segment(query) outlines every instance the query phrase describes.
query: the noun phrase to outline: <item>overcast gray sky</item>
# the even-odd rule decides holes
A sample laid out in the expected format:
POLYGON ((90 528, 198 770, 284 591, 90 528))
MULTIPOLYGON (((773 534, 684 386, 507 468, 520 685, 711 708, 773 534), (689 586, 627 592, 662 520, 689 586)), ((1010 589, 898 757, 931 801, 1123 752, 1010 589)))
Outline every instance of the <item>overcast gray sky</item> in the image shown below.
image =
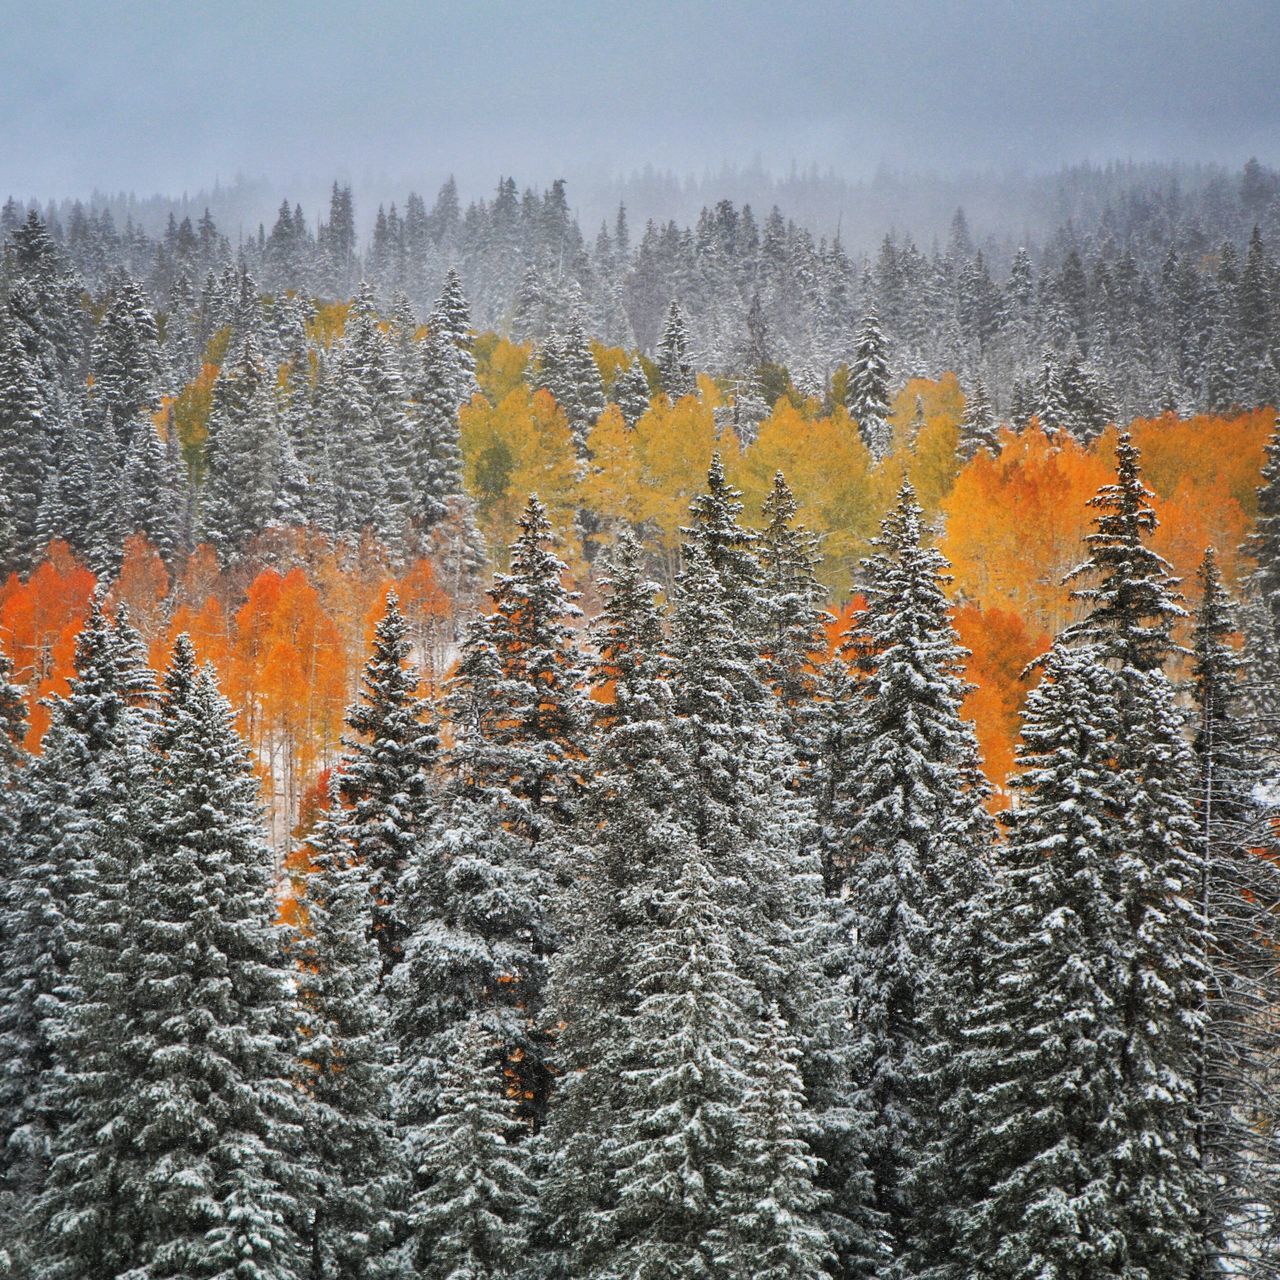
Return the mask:
POLYGON ((177 192, 243 173, 288 180, 341 174, 357 182, 455 172, 466 190, 487 189, 501 172, 531 183, 596 164, 626 172, 647 162, 680 171, 760 158, 773 169, 813 162, 855 179, 883 164, 902 170, 1043 169, 1079 159, 1171 158, 1280 161, 1280 0, 762 0, 620 3, 603 0, 365 0, 340 4, 334 0, 0 0, 0 191, 46 197, 85 193, 92 188, 177 192))

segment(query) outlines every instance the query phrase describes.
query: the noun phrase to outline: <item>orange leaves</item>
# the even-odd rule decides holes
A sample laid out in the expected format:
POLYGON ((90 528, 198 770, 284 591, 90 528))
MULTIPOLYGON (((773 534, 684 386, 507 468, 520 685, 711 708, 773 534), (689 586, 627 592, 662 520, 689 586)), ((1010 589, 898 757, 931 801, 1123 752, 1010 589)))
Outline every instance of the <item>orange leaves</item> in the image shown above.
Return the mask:
POLYGON ((155 548, 142 533, 135 533, 126 537, 121 571, 109 595, 109 604, 113 607, 122 603, 126 606, 132 624, 148 642, 153 641, 160 632, 164 619, 164 603, 169 593, 169 574, 155 548))
POLYGON ((985 772, 992 783, 999 789, 1014 769, 1014 750, 1024 701, 1036 678, 1022 676, 1028 664, 1047 650, 1051 639, 1046 633, 1029 629, 1024 619, 1012 611, 996 608, 985 611, 971 604, 957 608, 952 618, 962 645, 971 652, 966 665, 966 678, 976 687, 966 698, 961 712, 975 724, 985 772))
POLYGON ((1092 511, 1084 504, 1113 476, 1107 464, 1063 433, 1051 440, 1033 426, 1019 435, 1005 431, 997 459, 982 451, 961 471, 943 507, 947 527, 940 547, 953 566, 955 598, 976 603, 981 609, 1004 608, 1019 613, 1031 627, 1054 634, 1071 618, 1072 605, 1062 577, 1085 558, 1083 539, 1091 526, 1092 511))
POLYGON ((14 680, 29 690, 29 724, 27 746, 35 750, 48 725, 49 712, 39 704, 41 698, 69 691, 68 678, 74 674, 75 637, 81 629, 96 582, 94 575, 73 556, 65 541, 52 541, 44 559, 25 583, 13 575, 0 588, 0 643, 14 664, 14 680))

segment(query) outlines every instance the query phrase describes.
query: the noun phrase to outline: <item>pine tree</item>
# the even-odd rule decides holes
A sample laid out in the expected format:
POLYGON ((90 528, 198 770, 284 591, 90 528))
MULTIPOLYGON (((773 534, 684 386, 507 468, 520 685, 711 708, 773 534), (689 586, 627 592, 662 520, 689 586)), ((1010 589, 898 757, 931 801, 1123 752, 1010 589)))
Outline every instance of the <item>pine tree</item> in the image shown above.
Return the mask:
POLYGON ((581 786, 578 762, 586 755, 589 717, 582 689, 582 674, 569 621, 580 614, 575 595, 561 584, 565 567, 553 551, 554 540, 544 505, 532 495, 519 520, 520 533, 511 546, 510 572, 496 575, 489 592, 494 612, 471 625, 450 696, 456 742, 451 762, 463 785, 500 792, 508 823, 534 843, 571 820, 581 786))
POLYGON ((303 1110, 293 1082, 295 1013, 281 928, 276 925, 272 860, 259 826, 257 782, 209 668, 191 677, 189 657, 167 683, 162 739, 168 745, 158 765, 154 846, 135 881, 147 900, 136 916, 131 941, 139 974, 131 1032, 141 1054, 139 1078, 121 1102, 119 1124, 129 1131, 139 1170, 130 1195, 141 1214, 136 1246, 149 1275, 160 1277, 240 1275, 256 1280, 291 1280, 303 1273, 302 1237, 313 1187, 302 1153, 303 1110))
POLYGON ((1268 441, 1261 485, 1258 491, 1258 511, 1253 530, 1243 549, 1252 561, 1254 566, 1248 580, 1249 595, 1258 601, 1270 616, 1275 634, 1280 638, 1280 427, 1276 428, 1268 441))
POLYGON ((418 675, 411 661, 409 630, 394 593, 389 593, 382 617, 375 628, 372 651, 362 674, 360 696, 348 711, 346 724, 354 736, 348 739, 339 769, 339 791, 349 808, 341 820, 342 833, 367 876, 372 894, 372 927, 380 955, 382 976, 389 974, 403 950, 408 927, 398 901, 398 884, 421 838, 432 827, 434 815, 433 779, 439 743, 426 703, 417 693, 418 675))
POLYGON ((743 1101, 738 1151, 726 1196, 726 1220, 709 1234, 716 1265, 730 1275, 752 1276, 760 1280, 787 1280, 794 1276, 821 1276, 833 1259, 825 1233, 817 1223, 815 1211, 822 1200, 814 1185, 819 1167, 804 1138, 806 1102, 798 1061, 799 1051, 775 1005, 767 1011, 756 1032, 750 1079, 743 1101))
POLYGON ((887 346, 880 324, 878 313, 873 308, 864 318, 855 339, 854 353, 850 362, 846 404, 860 430, 863 440, 873 457, 882 457, 888 452, 890 431, 887 421, 889 410, 889 369, 887 361, 887 346))
POLYGON ((447 337, 457 351, 453 389, 456 406, 466 403, 480 390, 476 379, 470 311, 457 270, 451 267, 447 272, 441 294, 436 301, 428 323, 432 336, 447 337))
POLYGON ((677 302, 671 301, 665 325, 656 355, 656 362, 660 386, 672 401, 696 393, 696 382, 688 351, 688 341, 683 314, 677 302))
POLYGON ((1233 608, 1220 579, 1214 552, 1209 548, 1199 570, 1200 603, 1195 616, 1192 685, 1196 715, 1195 752, 1198 776, 1195 788, 1201 864, 1199 907, 1212 945, 1207 956, 1211 967, 1198 1052, 1198 1152, 1206 1183, 1199 1228, 1203 1275, 1219 1271, 1233 1252, 1263 1250, 1267 1226, 1259 1219, 1258 1206, 1272 1221, 1280 1199, 1280 1166, 1269 1142, 1258 1143, 1258 1130, 1267 1126, 1253 1090, 1270 1047, 1263 1011, 1269 1002, 1271 916, 1280 900, 1280 877, 1271 858, 1258 856, 1258 845, 1266 839, 1266 816, 1257 797, 1262 771, 1250 726, 1241 714, 1243 657, 1231 646, 1236 629, 1233 608))
POLYGON ((5 541, 0 546, 0 571, 9 572, 28 568, 39 544, 37 515, 50 461, 46 439, 47 426, 37 371, 22 345, 13 320, 6 314, 0 316, 0 487, 6 498, 5 541))
POLYGON ((1172 648, 1171 629, 1175 620, 1185 616, 1176 580, 1171 577, 1168 563, 1145 542, 1156 526, 1156 516, 1150 504, 1151 494, 1142 483, 1139 452, 1126 431, 1117 442, 1117 482, 1104 486, 1088 504, 1101 513, 1094 520, 1094 531, 1085 536, 1091 557, 1068 575, 1067 582, 1090 576, 1099 580, 1095 584, 1074 589, 1071 597, 1086 604, 1087 614, 1062 632, 1064 643, 1098 643, 1107 657, 1142 672, 1158 668, 1172 648))
POLYGON ((998 426, 994 416, 983 380, 979 377, 974 379, 970 394, 966 397, 964 414, 960 424, 959 458, 966 462, 974 457, 978 451, 985 448, 994 456, 999 452, 998 426))
POLYGON ((817 713, 813 664, 815 656, 825 649, 824 623, 829 615, 821 607, 826 594, 814 573, 819 560, 816 537, 807 529, 794 523, 798 505, 781 472, 776 473, 762 510, 767 522, 757 545, 763 571, 765 675, 780 704, 787 741, 798 768, 811 763, 815 745, 814 721, 817 713))
POLYGON ((728 923, 718 905, 716 878, 694 840, 674 841, 671 862, 662 869, 668 887, 653 901, 654 924, 643 948, 629 958, 628 979, 640 997, 631 1033, 646 1050, 643 1062, 626 1073, 627 1107, 615 1118, 618 1168, 615 1181, 616 1206, 605 1218, 611 1253, 602 1274, 691 1276, 715 1273, 716 1235, 729 1229, 730 1197, 739 1163, 739 1108, 748 1082, 744 1074, 752 993, 737 971, 726 941, 728 923))
POLYGON ((522 1127, 504 1094, 503 1056, 478 1019, 467 1022, 456 1039, 441 1093, 439 1116, 426 1128, 417 1171, 424 1188, 413 1199, 410 1216, 415 1249, 416 1274, 427 1280, 495 1280, 515 1274, 524 1258, 525 1241, 536 1191, 525 1169, 525 1148, 520 1141, 522 1127))
POLYGON ((557 923, 566 943, 552 960, 548 1005, 562 1028, 555 1044, 560 1081, 547 1121, 550 1169, 542 1189, 543 1212, 571 1273, 593 1274, 610 1249, 601 1216, 611 1211, 618 1156, 614 1132, 618 1115, 629 1103, 625 1072, 636 1066, 647 1047, 635 1040, 633 1025, 639 998, 634 988, 618 978, 650 937, 653 895, 674 855, 673 845, 685 837, 682 804, 689 766, 676 726, 654 586, 644 576, 640 543, 624 532, 606 569, 608 593, 599 624, 599 653, 590 678, 594 688, 612 691, 612 701, 598 704, 601 737, 577 824, 560 858, 566 890, 558 899, 557 923))
POLYGON ((457 385, 461 376, 460 349, 446 334, 433 332, 423 345, 420 374, 414 389, 413 415, 415 438, 412 466, 413 488, 413 515, 423 527, 430 528, 443 518, 448 500, 462 493, 462 458, 459 440, 457 385))
POLYGON ((46 1008, 46 1022, 55 1064, 45 1083, 45 1094, 60 1122, 50 1132, 50 1166, 36 1205, 38 1251, 32 1273, 48 1278, 127 1273, 146 1261, 139 1248, 145 1205, 139 1186, 143 1174, 134 1144, 137 1116, 129 1116, 129 1103, 144 1073, 146 1052, 137 1034, 135 995, 144 970, 134 935, 142 903, 137 880, 146 873, 156 799, 147 717, 126 714, 123 733, 96 765, 106 785, 98 794, 81 874, 74 884, 65 930, 67 969, 55 1012, 46 1008))
POLYGON ((386 1003, 381 989, 382 957, 370 910, 375 900, 368 865, 354 855, 343 835, 343 815, 335 786, 331 786, 330 809, 311 845, 314 851, 301 900, 306 930, 297 942, 298 994, 302 1015, 302 1072, 308 1099, 306 1122, 308 1149, 318 1181, 312 1198, 312 1216, 308 1228, 312 1275, 354 1280, 397 1273, 388 1253, 396 1238, 405 1187, 400 1150, 391 1121, 392 1052, 386 1003))
POLYGON ((639 419, 648 411, 650 403, 650 391, 648 379, 637 357, 633 359, 629 367, 615 379, 612 390, 612 398, 621 410, 628 426, 634 428, 639 419))
POLYGON ((844 838, 859 968, 854 1018, 858 1071, 869 1092, 874 1121, 868 1157, 875 1209, 884 1216, 894 1255, 901 1260, 915 1247, 938 1198, 936 1189, 914 1186, 914 1163, 927 1145, 920 1077, 942 1077, 957 1036, 948 1006, 967 995, 973 978, 975 917, 982 917, 976 889, 989 839, 973 730, 960 716, 963 658, 948 614, 946 560, 924 542, 920 506, 906 481, 875 542, 876 554, 863 565, 867 603, 847 655, 865 662, 865 682, 851 690, 856 697, 854 759, 844 794, 837 794, 831 818, 844 838))
POLYGON ((1057 645, 1045 665, 1044 678, 1028 697, 1014 786, 1025 798, 1011 815, 1009 840, 1002 853, 1001 926, 992 943, 991 982, 969 1017, 969 1049, 965 1056, 966 1096, 983 1123, 967 1133, 967 1145, 954 1152, 965 1190, 953 1208, 959 1247, 951 1259, 954 1273, 1010 1277, 1031 1274, 1128 1274, 1123 1271, 1125 1238, 1108 1145, 1116 1138, 1114 1110, 1123 1091, 1123 1027, 1116 999, 1124 984, 1125 927, 1116 906, 1119 890, 1113 840, 1116 800, 1106 725, 1114 721, 1115 679, 1094 652, 1057 645))
POLYGON ((16 828, 11 877, 5 887, 3 933, 7 942, 0 999, 0 1153, 8 1186, 28 1204, 40 1190, 50 1155, 50 1143, 65 1118, 52 1088, 58 1059, 54 1038, 67 988, 70 959, 68 944, 76 896, 82 889, 94 840, 109 809, 112 783, 104 765, 123 740, 125 715, 111 628, 95 595, 75 650, 76 676, 66 697, 55 700, 40 755, 26 772, 10 819, 16 828))

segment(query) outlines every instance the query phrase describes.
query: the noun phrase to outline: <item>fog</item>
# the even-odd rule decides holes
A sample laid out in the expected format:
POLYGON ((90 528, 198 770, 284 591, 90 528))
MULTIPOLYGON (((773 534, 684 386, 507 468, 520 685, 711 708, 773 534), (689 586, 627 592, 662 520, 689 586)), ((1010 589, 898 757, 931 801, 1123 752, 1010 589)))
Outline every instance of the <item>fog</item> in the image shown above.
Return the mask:
POLYGON ((488 194, 501 173, 535 185, 563 174, 588 217, 620 179, 651 165, 662 174, 706 176, 730 165, 757 175, 811 169, 856 183, 883 174, 1041 173, 1086 160, 1203 160, 1235 167, 1252 154, 1271 164, 1280 159, 1280 97, 1275 88, 1280 12, 1275 0, 985 0, 980 4, 926 0, 817 0, 623 4, 598 0, 437 4, 418 0, 295 3, 230 0, 204 5, 83 0, 0 1, 0 196, 57 198, 120 190, 177 195, 248 176, 267 204, 281 194, 316 202, 334 176, 353 183, 363 220, 376 202, 414 188, 431 195, 445 176, 455 174, 464 197, 488 194))

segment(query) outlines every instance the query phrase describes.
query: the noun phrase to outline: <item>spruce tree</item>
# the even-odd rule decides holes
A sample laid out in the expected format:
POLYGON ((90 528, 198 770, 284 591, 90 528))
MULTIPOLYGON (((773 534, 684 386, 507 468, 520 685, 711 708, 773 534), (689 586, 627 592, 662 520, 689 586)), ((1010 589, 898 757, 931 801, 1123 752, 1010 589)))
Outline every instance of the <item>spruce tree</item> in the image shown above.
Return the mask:
POLYGON ((950 620, 945 559, 924 541, 921 509, 906 481, 875 542, 876 554, 863 564, 867 604, 848 654, 865 662, 865 681, 849 691, 856 697, 854 759, 844 794, 837 795, 832 819, 843 835, 858 954, 858 978, 854 1017, 858 1070, 869 1094, 873 1117, 868 1158, 875 1209, 883 1215, 895 1258, 905 1259, 915 1247, 940 1196, 936 1188, 912 1185, 928 1136, 921 1123, 936 1120, 919 1082, 945 1072, 957 1034, 950 1020, 953 1002, 964 1000, 975 977, 974 937, 983 913, 976 894, 989 839, 973 731, 958 712, 966 689, 961 674, 963 657, 950 620))
POLYGON ((660 386, 672 401, 696 393, 696 381, 688 353, 688 341, 683 313, 677 302, 672 301, 668 311, 665 325, 655 358, 660 386))
POLYGON ((561 1030, 555 1044, 560 1080, 548 1119, 549 1172, 542 1187, 542 1210, 569 1274, 593 1274, 609 1255, 609 1238, 601 1224, 615 1205, 614 1180, 619 1158, 614 1126, 630 1095, 624 1074, 642 1060, 647 1047, 635 1039, 634 1024, 639 997, 634 987, 619 979, 651 932, 653 896, 673 857, 673 844, 686 837, 682 808, 689 767, 676 724, 654 584, 646 581, 639 542, 623 533, 606 568, 607 597, 599 624, 598 657, 590 678, 595 688, 612 691, 612 702, 597 703, 601 737, 576 827, 566 839, 560 859, 566 891, 559 896, 556 922, 566 943, 552 959, 548 1005, 561 1030))
POLYGON ((410 1212, 415 1272, 426 1280, 497 1280, 517 1274, 525 1258, 525 1244, 536 1192, 525 1168, 527 1150, 520 1140, 523 1129, 508 1100, 503 1055, 478 1018, 465 1023, 454 1041, 440 1095, 439 1115, 426 1128, 418 1157, 418 1173, 423 1189, 414 1197, 410 1212))
POLYGON ((132 1196, 143 1217, 136 1244, 148 1274, 158 1277, 241 1275, 257 1280, 291 1280, 305 1271, 303 1242, 313 1184, 303 1152, 304 1109, 294 1084, 295 1010, 282 930, 276 923, 272 859, 259 825, 258 787, 248 757, 233 728, 231 712, 208 667, 191 677, 188 659, 167 683, 153 848, 136 880, 147 901, 132 930, 138 976, 131 1032, 141 1051, 141 1074, 121 1104, 120 1124, 128 1128, 140 1166, 132 1196))
POLYGON ((306 927, 295 945, 301 1013, 301 1075, 307 1095, 306 1138, 317 1181, 311 1196, 311 1220, 306 1228, 313 1275, 341 1280, 362 1280, 397 1273, 389 1251, 395 1242, 405 1188, 400 1149, 391 1120, 392 1053, 386 1002, 381 990, 382 956, 371 913, 375 900, 369 867, 343 837, 343 815, 336 787, 331 785, 330 808, 312 842, 313 856, 300 901, 306 927))
POLYGON ((7 500, 4 543, 0 546, 0 571, 9 572, 28 568, 39 544, 37 517, 46 476, 51 464, 46 437, 45 409, 36 369, 22 344, 14 322, 5 314, 0 314, 0 487, 7 500))
POLYGON ((53 1088, 58 1061, 55 1036, 63 1004, 68 995, 69 937, 77 894, 82 890, 94 842, 109 811, 113 784, 105 763, 120 746, 125 730, 125 702, 120 693, 112 630, 95 595, 75 649, 76 675, 66 696, 51 703, 51 724, 18 792, 10 820, 16 828, 9 881, 5 886, 3 987, 0 992, 0 1150, 7 1184, 28 1205, 40 1190, 50 1155, 50 1144, 65 1118, 53 1088))
POLYGON ((1141 480, 1139 453, 1127 431, 1117 439, 1117 482, 1103 486, 1088 504, 1100 513, 1094 520, 1094 530, 1085 537, 1090 557, 1067 576, 1069 582, 1088 577, 1095 580, 1072 591, 1072 598, 1085 604, 1086 615, 1063 630, 1064 643, 1098 643, 1106 657, 1141 672, 1158 668, 1172 648, 1171 629, 1176 620, 1186 615, 1168 562, 1148 545, 1147 539, 1158 523, 1150 502, 1152 495, 1141 480))
POLYGON ((650 409, 650 391, 648 379, 638 358, 633 358, 629 367, 617 377, 612 388, 612 398, 621 410, 628 426, 634 428, 639 419, 650 409))
POLYGON ((751 1276, 760 1280, 785 1280, 797 1276, 820 1276, 835 1259, 815 1212, 823 1198, 815 1186, 819 1165, 804 1138, 806 1102, 796 1043, 774 1005, 764 1014, 755 1031, 755 1043, 749 1058, 750 1075, 743 1101, 738 1151, 726 1195, 727 1214, 710 1235, 716 1266, 731 1275, 751 1276))
POLYGON ((1263 771, 1251 727, 1242 713, 1244 657, 1233 647, 1236 620, 1210 547, 1198 571, 1199 605, 1195 614, 1192 687, 1196 717, 1193 745, 1197 767, 1195 794, 1201 865, 1199 903, 1210 945, 1206 957, 1211 967, 1198 1048, 1198 1152, 1206 1182, 1199 1226, 1203 1276, 1221 1269, 1233 1253, 1262 1249, 1267 1227, 1257 1210, 1272 1216, 1280 1202, 1280 1165, 1269 1141, 1258 1142, 1259 1129, 1266 1128, 1265 1107, 1259 1106, 1253 1082, 1259 1079, 1270 1047, 1263 1011, 1270 1001, 1272 916, 1280 899, 1280 876, 1272 858, 1257 853, 1267 836, 1267 815, 1259 797, 1263 771))
POLYGON ((973 458, 980 449, 987 449, 994 457, 999 451, 998 426, 988 396, 985 384, 980 377, 976 377, 965 401, 965 407, 960 426, 960 438, 957 453, 962 462, 973 458))
POLYGON ((654 924, 644 946, 630 958, 627 975, 639 998, 631 1034, 646 1050, 643 1062, 626 1073, 627 1107, 615 1118, 618 1168, 615 1179, 616 1206, 606 1217, 612 1252, 602 1274, 691 1276, 716 1273, 717 1236, 729 1231, 740 1150, 739 1108, 747 1086, 745 1068, 753 994, 736 970, 727 941, 729 924, 717 902, 718 885, 706 858, 691 836, 673 842, 670 863, 663 869, 667 891, 658 890, 653 904, 654 924))
POLYGON ((1095 652, 1057 645, 1045 665, 1043 680, 1028 696, 1013 786, 1024 799, 1009 818, 1009 839, 1002 851, 1001 925, 992 942, 991 982, 970 1013, 964 1099, 982 1119, 953 1154, 963 1183, 953 1209, 956 1240, 948 1274, 993 1276, 1124 1274, 1125 1231, 1114 1185, 1110 1143, 1119 1138, 1116 1107, 1124 1089, 1124 1030, 1117 998, 1124 985, 1125 924, 1118 909, 1119 888, 1113 838, 1117 802, 1107 725, 1115 720, 1116 681, 1095 652))
POLYGON ((434 816, 433 774, 439 749, 438 737, 425 701, 417 694, 418 674, 412 663, 408 627, 393 591, 374 632, 372 651, 362 673, 359 696, 348 712, 346 722, 350 732, 339 768, 339 791, 348 808, 341 818, 342 833, 367 876, 371 892, 372 925, 380 956, 382 976, 388 975, 402 953, 408 928, 398 901, 398 884, 422 836, 431 828, 434 816))
POLYGON ((878 458, 886 455, 890 445, 888 420, 889 409, 889 370, 887 360, 887 347, 877 312, 873 308, 864 318, 856 336, 853 356, 850 362, 846 403, 872 456, 878 458))

